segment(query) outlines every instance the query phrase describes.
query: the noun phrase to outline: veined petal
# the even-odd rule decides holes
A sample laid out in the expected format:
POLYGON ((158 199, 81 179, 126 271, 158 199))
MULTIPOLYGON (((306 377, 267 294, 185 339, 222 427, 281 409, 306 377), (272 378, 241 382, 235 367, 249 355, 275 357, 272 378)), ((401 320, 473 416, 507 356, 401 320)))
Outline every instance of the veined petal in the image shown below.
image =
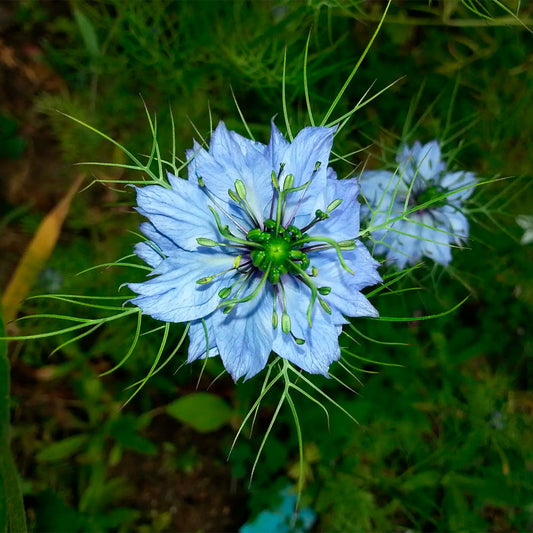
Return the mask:
POLYGON ((383 238, 383 242, 388 248, 386 255, 387 259, 396 263, 401 270, 408 264, 414 264, 422 258, 420 234, 423 227, 409 220, 401 220, 392 224, 390 229, 383 238))
POLYGON ((362 193, 372 210, 387 210, 397 194, 396 190, 398 185, 399 176, 388 171, 377 170, 379 171, 364 171, 359 178, 359 183, 362 193))
POLYGON ((299 187, 310 181, 310 183, 306 189, 287 195, 286 218, 285 222, 297 214, 301 217, 306 217, 305 223, 310 222, 314 217, 316 209, 325 209, 325 192, 328 163, 336 128, 316 127, 307 127, 300 131, 291 143, 282 151, 277 154, 278 158, 274 169, 279 169, 281 164, 285 165, 280 177, 280 185, 283 186, 284 181, 289 174, 294 175, 294 187, 299 187))
POLYGON ((424 214, 421 221, 426 225, 421 230, 420 236, 422 240, 420 245, 422 255, 426 256, 443 265, 447 265, 451 260, 451 249, 449 245, 451 237, 449 234, 449 225, 438 220, 428 214, 424 214))
POLYGON ((139 307, 143 312, 157 319, 169 322, 186 322, 204 317, 214 311, 219 303, 218 292, 234 274, 233 270, 217 277, 210 283, 199 285, 196 281, 204 277, 211 276, 225 270, 232 269, 234 257, 211 249, 207 249, 194 252, 183 250, 178 250, 170 257, 163 260, 157 269, 153 273, 157 276, 141 283, 129 283, 128 287, 139 295, 130 301, 139 307))
POLYGON ((244 184, 247 194, 246 199, 256 217, 262 223, 265 207, 270 203, 272 196, 271 175, 272 167, 265 154, 266 146, 260 143, 246 139, 233 132, 229 132, 221 121, 211 136, 209 152, 201 148, 187 152, 187 156, 196 154, 193 160, 189 165, 189 176, 195 179, 201 177, 210 192, 218 198, 225 202, 229 201, 228 190, 235 190, 235 183, 238 179, 244 184))
POLYGON ((461 202, 469 198, 474 190, 474 186, 477 182, 477 180, 472 172, 468 172, 458 171, 460 172, 455 172, 444 175, 440 182, 442 187, 449 192, 465 187, 469 187, 469 188, 453 193, 453 192, 447 196, 447 201, 456 204, 461 202))
MULTIPOLYGON (((258 373, 265 367, 272 348, 274 333, 272 326, 273 292, 270 285, 266 284, 257 297, 250 301, 238 303, 230 313, 224 314, 220 308, 212 317, 213 325, 217 332, 217 344, 224 367, 232 376, 235 381, 244 376, 246 380, 258 373)), ((243 295, 251 294, 260 282, 260 277, 258 274, 243 295)))
POLYGON ((149 241, 146 241, 135 244, 134 248, 134 252, 138 257, 144 261, 153 268, 155 268, 165 259, 155 248, 149 241))
POLYGON ((465 215, 454 206, 450 205, 446 205, 439 210, 442 217, 445 217, 450 227, 450 232, 454 234, 450 236, 450 240, 454 240, 458 244, 460 244, 468 238, 469 232, 469 224, 465 215))
POLYGON ((189 336, 189 345, 187 362, 189 363, 201 358, 205 358, 207 353, 210 358, 220 354, 216 345, 215 329, 213 324, 212 315, 211 315, 202 320, 191 321, 188 334, 189 336))
POLYGON ((169 239, 161 233, 155 229, 155 227, 149 222, 142 222, 139 227, 140 231, 153 243, 162 251, 165 256, 171 255, 175 250, 179 249, 176 243, 169 239))
POLYGON ((360 292, 363 288, 377 284, 382 280, 377 270, 379 264, 359 241, 355 250, 343 252, 343 257, 346 263, 355 274, 351 274, 345 270, 339 262, 335 250, 324 250, 319 253, 310 254, 311 264, 317 268, 318 272, 314 280, 318 287, 331 287, 331 292, 324 298, 328 304, 336 309, 342 314, 349 317, 364 316, 378 316, 377 311, 360 292))
POLYGON ((426 181, 433 182, 445 168, 445 163, 441 162, 441 152, 438 141, 433 140, 421 147, 417 155, 416 162, 416 168, 418 172, 426 181))
POLYGON ((265 154, 271 165, 272 169, 277 175, 280 169, 279 168, 280 161, 283 155, 290 144, 276 126, 273 120, 271 122, 271 132, 270 141, 266 149, 265 154))
POLYGON ((340 358, 340 350, 338 342, 338 326, 332 322, 331 316, 326 313, 318 303, 313 306, 312 315, 312 327, 309 326, 306 314, 308 304, 311 294, 309 288, 292 278, 288 277, 284 283, 288 306, 287 311, 291 319, 291 331, 295 337, 305 340, 304 344, 300 345, 296 343, 292 336, 283 332, 280 326, 276 329, 273 349, 278 354, 309 373, 327 375, 330 364, 340 358))
POLYGON ((218 241, 220 237, 213 217, 208 208, 208 199, 197 184, 181 179, 177 179, 172 190, 156 185, 137 188, 137 211, 148 218, 156 230, 182 248, 189 250, 194 250, 198 248, 197 237, 203 237, 218 241))
POLYGON ((331 179, 327 179, 326 200, 326 206, 338 199, 342 200, 341 204, 332 211, 329 218, 317 224, 309 231, 309 235, 329 237, 337 241, 349 240, 356 238, 359 232, 360 206, 358 199, 359 187, 356 179, 347 179, 343 180, 331 179))

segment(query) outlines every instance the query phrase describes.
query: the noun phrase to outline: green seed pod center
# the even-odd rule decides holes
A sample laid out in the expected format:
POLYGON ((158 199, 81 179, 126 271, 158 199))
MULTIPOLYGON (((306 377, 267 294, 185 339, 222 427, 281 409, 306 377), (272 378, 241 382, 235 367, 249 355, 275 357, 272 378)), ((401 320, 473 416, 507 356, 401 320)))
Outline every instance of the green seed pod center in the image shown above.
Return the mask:
POLYGON ((265 246, 265 252, 267 260, 277 267, 284 265, 289 258, 289 253, 291 249, 290 243, 288 243, 285 239, 278 237, 273 237, 265 246))
POLYGON ((438 200, 433 200, 443 195, 443 191, 439 187, 435 186, 430 186, 422 192, 416 197, 416 202, 419 206, 427 202, 433 201, 430 207, 433 208, 441 207, 447 203, 446 198, 442 198, 438 200))

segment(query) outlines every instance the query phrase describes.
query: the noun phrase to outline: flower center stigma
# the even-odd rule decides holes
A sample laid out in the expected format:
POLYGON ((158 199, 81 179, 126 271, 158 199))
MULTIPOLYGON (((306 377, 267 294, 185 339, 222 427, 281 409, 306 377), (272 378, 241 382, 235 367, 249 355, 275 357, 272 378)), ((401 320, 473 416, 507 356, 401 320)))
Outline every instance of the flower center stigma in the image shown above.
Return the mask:
POLYGON ((299 229, 292 225, 286 227, 278 226, 276 231, 276 221, 267 218, 264 223, 264 231, 256 227, 247 233, 247 240, 260 246, 251 252, 250 257, 253 265, 261 272, 268 272, 268 281, 273 284, 279 283, 281 275, 289 273, 297 274, 300 269, 304 271, 311 265, 306 253, 302 251, 304 244, 301 239, 308 236, 303 235, 299 229))

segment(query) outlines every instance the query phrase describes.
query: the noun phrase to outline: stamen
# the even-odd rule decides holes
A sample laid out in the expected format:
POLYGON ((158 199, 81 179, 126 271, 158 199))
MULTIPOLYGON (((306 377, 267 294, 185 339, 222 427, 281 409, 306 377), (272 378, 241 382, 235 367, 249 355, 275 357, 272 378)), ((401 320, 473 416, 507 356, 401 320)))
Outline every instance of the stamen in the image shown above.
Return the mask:
POLYGON ((344 200, 340 199, 336 199, 327 206, 326 211, 328 214, 335 210, 342 202, 344 200))
MULTIPOLYGON (((245 245, 247 247, 261 247, 255 243, 249 241, 244 239, 239 238, 232 234, 227 225, 222 225, 220 218, 217 212, 210 206, 207 206, 213 215, 219 232, 221 233, 221 235, 231 241, 237 242, 237 243, 245 245)), ((245 229, 244 233, 247 234, 247 232, 245 229)))
MULTIPOLYGON (((202 190, 215 205, 218 209, 222 212, 240 229, 243 234, 246 234, 247 230, 236 220, 221 206, 214 195, 209 191, 205 185, 203 178, 197 177, 198 183, 202 190)), ((211 206, 208 206, 210 210, 212 210, 211 206)))
POLYGON ((296 337, 291 331, 290 333, 293 339, 297 345, 301 345, 305 344, 305 340, 301 338, 296 337))
POLYGON ((230 312, 237 303, 241 303, 253 300, 261 291, 267 279, 270 268, 270 265, 262 276, 261 280, 253 291, 248 295, 241 298, 234 298, 218 305, 220 307, 226 305, 226 307, 231 306, 230 312))
POLYGON ((282 329, 283 333, 288 334, 291 332, 291 322, 290 317, 286 311, 284 309, 282 316, 281 325, 282 323, 282 329))
POLYGON ((235 192, 228 188, 228 194, 232 200, 240 206, 249 218, 253 225, 259 226, 259 222, 252 209, 246 199, 247 194, 246 189, 244 184, 241 180, 237 179, 235 182, 235 192))
MULTIPOLYGON (((308 242, 324 242, 331 245, 336 251, 340 262, 344 269, 351 274, 354 275, 354 273, 351 269, 345 262, 342 256, 341 251, 341 246, 337 242, 330 238, 326 237, 315 237, 305 236, 294 244, 304 244, 308 242)), ((345 242, 351 242, 349 241, 342 241, 345 242)))

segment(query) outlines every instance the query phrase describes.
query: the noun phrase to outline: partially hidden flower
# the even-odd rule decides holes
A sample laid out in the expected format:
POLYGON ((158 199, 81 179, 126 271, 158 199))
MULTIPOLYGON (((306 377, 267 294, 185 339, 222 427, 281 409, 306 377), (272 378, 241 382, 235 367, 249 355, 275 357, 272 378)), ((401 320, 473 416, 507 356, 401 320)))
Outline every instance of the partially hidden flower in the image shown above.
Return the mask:
POLYGON ((274 511, 268 510, 260 512, 254 520, 245 524, 239 529, 239 533, 265 533, 269 532, 278 533, 304 533, 312 528, 316 520, 316 514, 310 507, 306 507, 298 511, 296 517, 294 516, 297 500, 297 496, 288 489, 284 489, 280 494, 283 498, 280 505, 274 511))
POLYGON ((249 378, 263 370, 272 351, 308 372, 327 375, 330 363, 340 358, 339 336, 346 317, 377 316, 377 311, 359 291, 380 281, 376 261, 356 238, 359 231, 358 185, 356 179, 338 180, 328 164, 335 128, 311 127, 302 129, 292 142, 288 142, 273 124, 268 146, 227 130, 221 121, 211 137, 208 151, 197 143, 187 152, 188 180, 168 174, 170 188, 154 185, 137 188, 138 212, 149 219, 139 227, 148 240, 135 245, 135 253, 153 268, 148 281, 128 285, 138 296, 130 300, 145 313, 164 322, 190 322, 188 362, 219 354, 226 369, 234 379, 249 378))
POLYGON ((462 211, 464 201, 470 196, 477 181, 473 173, 464 171, 446 172, 446 163, 441 160, 441 152, 438 141, 434 140, 423 145, 417 140, 410 149, 406 144, 397 155, 398 170, 393 173, 385 170, 365 171, 360 176, 360 186, 367 203, 363 208, 362 215, 371 221, 371 226, 378 229, 372 231, 372 238, 375 242, 374 254, 385 254, 387 259, 396 264, 401 270, 407 264, 413 264, 426 256, 443 265, 448 265, 452 259, 451 250, 452 245, 460 245, 468 238, 469 230, 468 220, 462 211))

